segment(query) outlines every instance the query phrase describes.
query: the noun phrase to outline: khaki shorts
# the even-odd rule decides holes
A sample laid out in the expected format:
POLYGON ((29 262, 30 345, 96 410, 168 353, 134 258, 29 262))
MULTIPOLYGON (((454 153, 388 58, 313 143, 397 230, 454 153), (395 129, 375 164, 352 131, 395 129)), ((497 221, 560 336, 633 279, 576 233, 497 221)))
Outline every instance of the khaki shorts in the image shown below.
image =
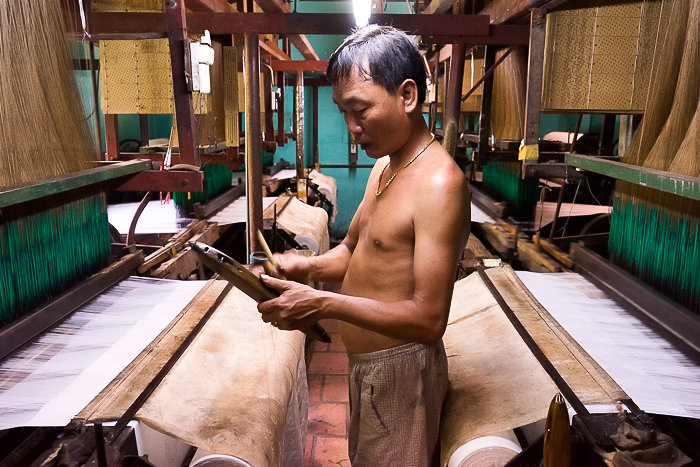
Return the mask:
POLYGON ((376 467, 439 466, 439 431, 441 410, 448 384, 447 359, 442 341, 432 346, 412 343, 381 351, 363 354, 349 354, 349 382, 350 404, 349 455, 352 467, 376 467))

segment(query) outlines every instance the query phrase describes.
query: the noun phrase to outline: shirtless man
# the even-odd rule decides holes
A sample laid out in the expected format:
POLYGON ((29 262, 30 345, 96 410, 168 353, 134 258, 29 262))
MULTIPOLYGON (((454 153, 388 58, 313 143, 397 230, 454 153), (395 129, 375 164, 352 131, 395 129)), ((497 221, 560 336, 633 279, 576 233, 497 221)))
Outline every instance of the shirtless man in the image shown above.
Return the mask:
POLYGON ((347 125, 369 157, 378 159, 369 177, 364 196, 343 242, 326 254, 310 258, 288 255, 276 256, 283 274, 294 282, 262 276, 266 285, 283 293, 279 298, 258 305, 264 320, 286 330, 303 329, 322 319, 338 319, 342 340, 348 352, 351 417, 349 432, 349 453, 352 466, 430 466, 439 464, 438 436, 441 406, 447 389, 447 361, 441 338, 446 328, 458 261, 469 236, 470 216, 469 190, 464 174, 432 136, 420 111, 427 87, 422 60, 414 43, 402 32, 389 27, 368 26, 348 37, 330 59, 327 74, 333 86, 333 98, 347 125), (342 282, 341 294, 319 291, 302 284, 309 281, 342 282))

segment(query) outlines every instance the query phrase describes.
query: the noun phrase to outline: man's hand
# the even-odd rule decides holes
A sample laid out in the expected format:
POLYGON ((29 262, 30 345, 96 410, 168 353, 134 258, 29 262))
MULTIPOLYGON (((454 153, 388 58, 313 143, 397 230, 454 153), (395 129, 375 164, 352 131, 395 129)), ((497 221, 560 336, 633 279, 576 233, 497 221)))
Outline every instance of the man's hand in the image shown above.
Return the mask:
MULTIPOLYGON (((275 254, 274 259, 278 266, 278 272, 288 280, 298 282, 304 284, 309 284, 311 281, 311 276, 313 268, 311 262, 311 258, 305 256, 294 254, 275 254)), ((273 273, 271 275, 279 279, 282 279, 273 273)))
POLYGON ((290 281, 285 281, 271 277, 267 275, 262 275, 261 279, 266 286, 283 294, 275 299, 259 303, 258 308, 264 322, 275 323, 279 329, 290 330, 307 329, 321 318, 321 302, 323 293, 305 285, 290 281))

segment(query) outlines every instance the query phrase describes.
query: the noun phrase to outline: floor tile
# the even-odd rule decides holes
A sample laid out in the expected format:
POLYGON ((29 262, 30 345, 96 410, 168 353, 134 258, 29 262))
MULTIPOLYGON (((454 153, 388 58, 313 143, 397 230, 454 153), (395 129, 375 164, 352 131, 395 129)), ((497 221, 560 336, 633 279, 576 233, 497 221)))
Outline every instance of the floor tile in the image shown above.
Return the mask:
POLYGON ((308 435, 307 437, 304 454, 303 463, 304 466, 311 466, 313 457, 313 449, 314 437, 308 435))
POLYGON ((339 375, 326 375, 323 386, 322 399, 325 402, 331 402, 346 403, 349 401, 348 386, 348 377, 339 375))
POLYGON ((314 346, 313 351, 314 353, 319 352, 326 352, 330 351, 330 346, 331 344, 319 342, 314 342, 314 346))
POLYGON ((323 383, 324 375, 308 375, 307 379, 308 385, 308 392, 309 402, 317 402, 321 400, 321 390, 323 383))
POLYGON ((316 445, 312 467, 350 467, 350 463, 347 448, 347 439, 342 438, 320 437, 316 439, 316 445))
POLYGON ((311 435, 315 436, 322 435, 347 436, 346 422, 347 414, 347 404, 323 403, 309 404, 308 415, 309 421, 307 435, 311 435))
POLYGON ((340 375, 348 375, 348 359, 346 353, 328 353, 318 352, 313 355, 308 371, 308 375, 323 374, 327 375, 331 374, 340 375))

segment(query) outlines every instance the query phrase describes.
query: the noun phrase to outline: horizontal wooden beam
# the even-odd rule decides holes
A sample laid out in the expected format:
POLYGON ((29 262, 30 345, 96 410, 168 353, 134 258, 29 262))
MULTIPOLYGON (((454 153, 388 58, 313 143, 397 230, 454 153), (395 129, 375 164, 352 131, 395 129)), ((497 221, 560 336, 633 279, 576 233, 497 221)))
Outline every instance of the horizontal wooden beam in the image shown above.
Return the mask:
POLYGON ((203 172, 168 170, 166 171, 146 171, 138 174, 116 188, 116 191, 141 191, 164 192, 203 192, 203 172))
POLYGON ((588 156, 573 154, 567 154, 564 161, 567 165, 646 187, 692 199, 700 200, 700 178, 638 166, 592 156, 588 156))
MULTIPOLYGON (((189 33, 202 33, 206 28, 214 35, 223 35, 253 33, 264 34, 348 34, 356 26, 353 14, 297 13, 293 14, 275 13, 218 13, 196 12, 187 14, 186 22, 189 33)), ((438 17, 427 15, 384 14, 373 15, 369 22, 373 24, 390 24, 397 28, 419 35, 448 36, 489 36, 489 17, 482 15, 445 15, 438 17)), ((130 34, 161 33, 168 32, 164 14, 158 13, 94 12, 92 16, 94 34, 130 34)))
MULTIPOLYGON (((464 43, 468 45, 502 45, 506 46, 521 45, 529 45, 529 36, 530 30, 529 25, 508 25, 490 25, 490 32, 488 36, 472 36, 464 35, 460 36, 456 35, 452 36, 448 35, 424 35, 420 37, 423 44, 445 44, 464 43)), ((440 53, 441 62, 443 60, 443 49, 440 53)))
POLYGON ((45 180, 7 188, 0 186, 0 208, 6 207, 44 198, 53 195, 81 188, 90 185, 105 183, 110 180, 133 175, 146 170, 152 165, 149 161, 130 161, 128 162, 108 163, 96 168, 55 177, 45 180))
POLYGON ((318 72, 325 73, 328 65, 328 60, 298 60, 288 61, 272 60, 271 64, 273 71, 294 72, 318 72))

